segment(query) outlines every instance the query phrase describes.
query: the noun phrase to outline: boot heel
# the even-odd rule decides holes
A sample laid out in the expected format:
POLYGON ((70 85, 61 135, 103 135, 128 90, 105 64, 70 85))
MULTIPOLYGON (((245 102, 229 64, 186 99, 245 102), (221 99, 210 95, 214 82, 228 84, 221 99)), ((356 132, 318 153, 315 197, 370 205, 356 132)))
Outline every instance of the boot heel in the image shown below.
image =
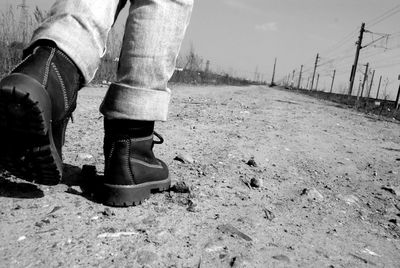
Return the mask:
POLYGON ((161 192, 169 189, 171 184, 171 178, 166 179, 161 181, 150 182, 144 183, 137 185, 115 185, 103 183, 97 193, 95 193, 95 198, 102 201, 105 205, 121 207, 124 207, 141 204, 144 200, 149 198, 152 192, 161 192))

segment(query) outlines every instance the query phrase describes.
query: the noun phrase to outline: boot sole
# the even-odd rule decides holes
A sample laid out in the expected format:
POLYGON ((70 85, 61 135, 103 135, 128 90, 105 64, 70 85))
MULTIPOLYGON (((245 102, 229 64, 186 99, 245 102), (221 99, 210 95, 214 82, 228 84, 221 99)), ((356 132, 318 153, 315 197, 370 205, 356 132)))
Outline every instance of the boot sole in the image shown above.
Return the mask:
POLYGON ((50 185, 54 185, 60 182, 62 175, 62 160, 58 153, 53 139, 51 123, 51 100, 47 92, 35 79, 23 74, 12 74, 1 81, 0 88, 0 167, 6 170, 12 174, 22 179, 41 184, 50 185))
POLYGON ((95 197, 104 204, 109 206, 120 207, 124 207, 140 205, 144 200, 148 199, 153 192, 161 192, 169 189, 171 184, 171 180, 168 176, 168 178, 164 180, 144 183, 136 185, 123 185, 101 184, 99 191, 95 197))

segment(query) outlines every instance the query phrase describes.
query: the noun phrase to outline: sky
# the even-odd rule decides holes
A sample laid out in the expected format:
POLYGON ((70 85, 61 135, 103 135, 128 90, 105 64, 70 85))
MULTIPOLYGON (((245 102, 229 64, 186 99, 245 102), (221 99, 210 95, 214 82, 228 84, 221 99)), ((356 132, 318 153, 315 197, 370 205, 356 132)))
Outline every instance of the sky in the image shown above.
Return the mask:
MULTIPOLYGON (((304 65, 301 82, 304 87, 312 72, 316 54, 320 54, 317 72, 320 76, 319 87, 328 90, 331 84, 333 69, 337 70, 334 88, 334 92, 341 92, 347 87, 350 69, 354 59, 355 44, 362 21, 366 23, 367 31, 364 35, 363 44, 367 44, 382 36, 381 33, 391 35, 361 50, 360 59, 355 85, 356 90, 365 68, 363 65, 369 62, 371 68, 376 70, 372 92, 378 85, 378 76, 383 75, 382 88, 386 87, 390 99, 395 95, 400 82, 398 78, 400 71, 400 4, 398 0, 195 0, 192 16, 182 47, 183 55, 192 45, 198 55, 210 61, 211 70, 224 71, 238 76, 254 79, 258 72, 258 77, 270 82, 272 74, 274 59, 277 57, 276 80, 292 81, 293 70, 295 70, 293 82, 297 85, 300 65, 304 65)), ((50 8, 52 0, 26 0, 31 9, 36 5, 45 10, 50 8)), ((121 29, 127 15, 126 6, 115 25, 121 29)), ((3 0, 0 4, 0 9, 4 9, 7 5, 18 3, 19 1, 3 0)))

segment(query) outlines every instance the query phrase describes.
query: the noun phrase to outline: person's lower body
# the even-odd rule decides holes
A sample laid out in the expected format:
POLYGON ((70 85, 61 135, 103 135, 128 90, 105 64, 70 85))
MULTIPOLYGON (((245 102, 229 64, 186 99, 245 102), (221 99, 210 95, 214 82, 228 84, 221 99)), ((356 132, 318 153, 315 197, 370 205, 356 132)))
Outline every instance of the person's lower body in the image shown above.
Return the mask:
MULTIPOLYGON (((81 86, 80 77, 87 83, 93 78, 105 50, 107 35, 115 20, 126 1, 58 0, 51 9, 50 16, 34 33, 31 46, 27 51, 30 56, 24 59, 14 71, 0 82, 0 119, 5 119, 0 125, 0 166, 23 178, 41 183, 52 184, 60 181, 62 172, 61 151, 67 122, 76 105, 76 95, 81 86)), ((153 142, 154 121, 166 121, 170 96, 167 83, 174 70, 176 58, 190 17, 193 0, 134 0, 131 4, 127 20, 116 80, 109 88, 100 109, 104 116, 105 136, 104 141, 105 175, 97 194, 99 199, 107 205, 124 206, 138 204, 150 195, 151 190, 163 190, 168 188, 170 184, 167 165, 153 155, 153 142)))

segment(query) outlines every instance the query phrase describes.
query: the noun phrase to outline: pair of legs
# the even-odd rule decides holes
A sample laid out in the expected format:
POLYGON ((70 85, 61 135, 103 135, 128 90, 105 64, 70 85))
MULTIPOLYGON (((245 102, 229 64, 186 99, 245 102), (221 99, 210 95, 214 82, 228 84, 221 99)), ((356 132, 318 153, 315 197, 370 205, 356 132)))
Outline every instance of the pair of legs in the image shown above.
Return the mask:
MULTIPOLYGON (((77 92, 85 84, 92 80, 100 63, 100 59, 106 52, 107 35, 120 11, 126 5, 126 0, 93 1, 87 0, 57 0, 51 9, 49 18, 34 32, 31 44, 26 51, 24 60, 8 75, 0 83, 0 166, 8 171, 25 179, 47 184, 54 184, 60 181, 62 174, 62 148, 66 126, 69 118, 76 105, 77 92)), ((105 164, 105 177, 97 192, 98 197, 106 204, 120 206, 136 204, 149 196, 151 189, 167 189, 170 184, 167 167, 162 161, 154 157, 152 150, 154 144, 153 137, 154 121, 166 121, 171 91, 167 87, 167 83, 175 68, 175 63, 184 34, 189 21, 193 0, 132 0, 126 25, 117 73, 116 81, 111 84, 100 108, 105 120, 104 154, 106 159, 105 164)))

